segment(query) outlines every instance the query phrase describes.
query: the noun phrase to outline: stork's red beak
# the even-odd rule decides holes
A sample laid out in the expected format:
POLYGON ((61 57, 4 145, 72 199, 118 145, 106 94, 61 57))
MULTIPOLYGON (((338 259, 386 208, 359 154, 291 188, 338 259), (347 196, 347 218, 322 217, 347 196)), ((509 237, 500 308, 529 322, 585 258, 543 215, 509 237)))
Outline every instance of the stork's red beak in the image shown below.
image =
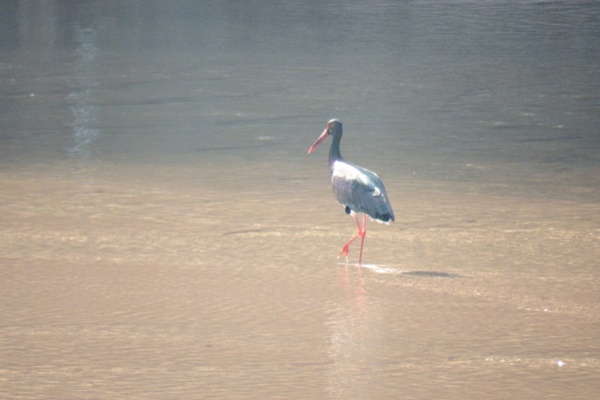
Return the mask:
POLYGON ((329 134, 329 131, 328 126, 308 150, 308 154, 309 154, 322 142, 326 139, 329 134))

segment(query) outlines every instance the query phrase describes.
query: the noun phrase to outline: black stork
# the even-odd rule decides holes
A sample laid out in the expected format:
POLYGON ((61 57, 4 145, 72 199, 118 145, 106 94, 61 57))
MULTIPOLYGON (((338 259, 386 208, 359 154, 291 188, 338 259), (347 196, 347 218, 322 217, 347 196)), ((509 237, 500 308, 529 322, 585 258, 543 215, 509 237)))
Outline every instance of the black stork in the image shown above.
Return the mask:
POLYGON ((337 258, 343 255, 347 258, 350 244, 356 239, 361 238, 361 244, 358 263, 361 266, 363 246, 366 234, 366 215, 378 222, 387 224, 395 218, 383 182, 374 172, 344 160, 340 152, 340 143, 342 136, 342 123, 336 119, 331 119, 327 124, 325 129, 315 142, 308 150, 309 154, 322 142, 329 136, 333 136, 329 154, 329 166, 334 195, 338 201, 344 206, 346 214, 352 215, 358 228, 358 233, 344 245, 337 258), (363 213, 361 226, 356 213, 363 213))

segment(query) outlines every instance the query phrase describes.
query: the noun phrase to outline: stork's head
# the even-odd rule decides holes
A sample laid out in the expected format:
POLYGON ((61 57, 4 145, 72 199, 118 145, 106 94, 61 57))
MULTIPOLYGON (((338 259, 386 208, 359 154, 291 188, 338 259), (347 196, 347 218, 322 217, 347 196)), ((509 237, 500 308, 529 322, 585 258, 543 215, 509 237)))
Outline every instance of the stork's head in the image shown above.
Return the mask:
POLYGON ((308 150, 309 155, 321 142, 322 142, 329 136, 338 133, 341 135, 342 129, 342 124, 339 120, 334 118, 334 119, 329 120, 327 124, 325 129, 313 144, 308 150))

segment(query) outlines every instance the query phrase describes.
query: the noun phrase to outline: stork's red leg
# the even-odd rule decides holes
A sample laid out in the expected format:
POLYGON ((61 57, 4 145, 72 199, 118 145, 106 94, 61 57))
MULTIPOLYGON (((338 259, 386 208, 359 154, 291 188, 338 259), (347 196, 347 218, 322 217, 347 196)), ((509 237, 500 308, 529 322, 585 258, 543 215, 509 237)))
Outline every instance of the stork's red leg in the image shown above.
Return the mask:
POLYGON ((353 216, 357 226, 358 230, 357 234, 351 239, 345 243, 341 251, 338 256, 338 258, 343 255, 347 257, 349 252, 349 247, 352 242, 360 237, 361 239, 361 248, 359 258, 359 264, 361 263, 362 255, 362 250, 366 233, 366 231, 364 228, 366 225, 366 217, 367 216, 363 215, 363 226, 361 226, 359 222, 356 213, 353 216))
POLYGON ((363 225, 361 231, 361 245, 360 249, 359 258, 358 264, 361 265, 362 263, 362 255, 364 242, 366 234, 366 214, 363 214, 363 225))

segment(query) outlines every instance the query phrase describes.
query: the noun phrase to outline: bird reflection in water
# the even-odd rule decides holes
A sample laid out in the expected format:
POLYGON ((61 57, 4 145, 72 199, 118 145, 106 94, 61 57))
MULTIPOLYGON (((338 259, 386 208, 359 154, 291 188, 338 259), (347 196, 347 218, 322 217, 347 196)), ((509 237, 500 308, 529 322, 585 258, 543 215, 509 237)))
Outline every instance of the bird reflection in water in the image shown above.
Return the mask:
POLYGON ((331 398, 369 398, 370 387, 369 382, 365 377, 364 369, 376 355, 371 353, 378 347, 373 347, 373 343, 377 343, 378 332, 377 313, 370 301, 369 295, 365 283, 365 273, 360 269, 351 269, 345 266, 339 268, 340 298, 332 307, 328 323, 331 333, 328 354, 332 363, 328 379, 328 391, 331 398))

